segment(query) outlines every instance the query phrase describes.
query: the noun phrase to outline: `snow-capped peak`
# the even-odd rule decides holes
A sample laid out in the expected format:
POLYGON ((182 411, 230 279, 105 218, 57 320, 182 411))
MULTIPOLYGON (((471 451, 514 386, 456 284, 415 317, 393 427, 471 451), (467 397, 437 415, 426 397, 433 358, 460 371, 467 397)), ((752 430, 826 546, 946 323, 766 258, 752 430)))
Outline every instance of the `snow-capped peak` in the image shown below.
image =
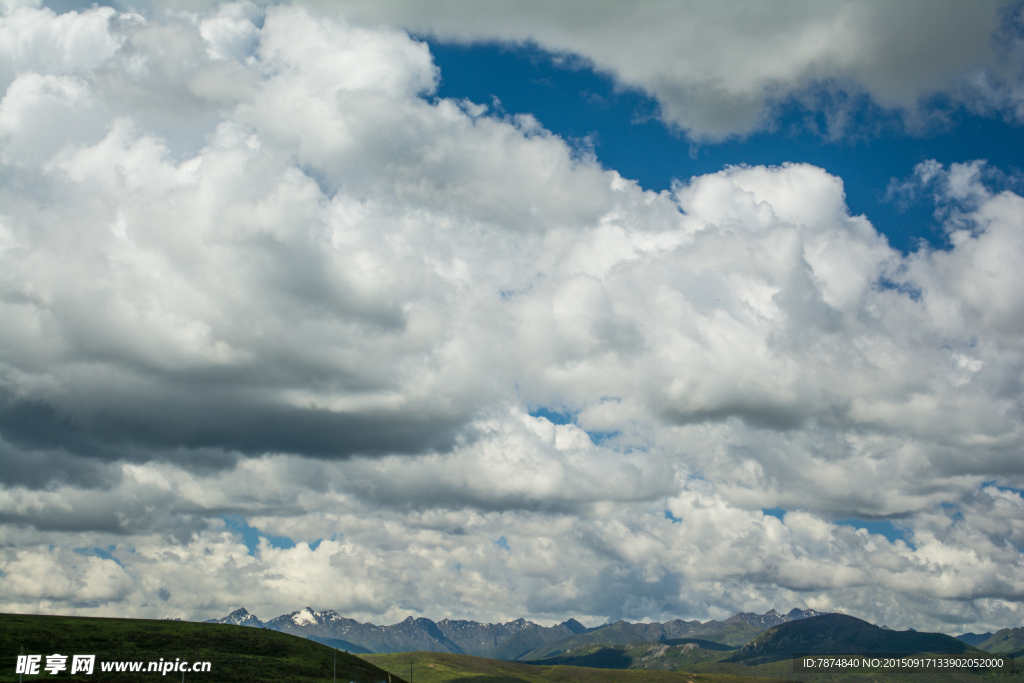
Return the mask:
POLYGON ((291 620, 295 625, 313 625, 318 623, 318 614, 308 607, 307 607, 292 615, 291 620))

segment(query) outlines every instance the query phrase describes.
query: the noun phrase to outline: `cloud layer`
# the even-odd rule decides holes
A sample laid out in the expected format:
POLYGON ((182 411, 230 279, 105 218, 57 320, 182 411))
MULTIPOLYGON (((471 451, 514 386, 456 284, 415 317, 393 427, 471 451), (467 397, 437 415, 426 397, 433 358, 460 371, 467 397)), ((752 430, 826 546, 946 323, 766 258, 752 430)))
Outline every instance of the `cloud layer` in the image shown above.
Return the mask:
POLYGON ((1000 113, 1019 122, 1024 120, 1024 82, 1019 68, 1024 42, 1024 18, 1019 4, 997 0, 967 4, 943 1, 929 4, 852 2, 834 3, 794 0, 768 5, 756 2, 688 3, 653 1, 629 3, 563 2, 538 6, 513 0, 480 4, 458 0, 426 4, 401 0, 378 2, 348 1, 345 13, 385 24, 395 24, 447 40, 533 43, 562 56, 569 62, 583 60, 613 77, 621 87, 641 90, 659 102, 661 119, 697 139, 717 139, 772 127, 779 109, 796 103, 826 113, 828 135, 847 133, 864 102, 896 115, 913 129, 937 124, 953 109, 963 108, 1000 113))
MULTIPOLYGON (((59 15, 33 7, 8 7, 0 21, 0 365, 0 608, 10 610, 207 618, 243 604, 264 618, 309 604, 380 622, 415 614, 493 619, 724 617, 740 608, 842 610, 892 626, 957 630, 1018 622, 1024 592, 1022 438, 1024 198, 987 187, 982 163, 924 164, 892 193, 933 195, 953 247, 903 255, 845 205, 842 180, 812 166, 730 167, 653 194, 523 116, 491 115, 481 103, 432 99, 439 76, 426 46, 397 29, 377 27, 355 6, 348 21, 331 9, 236 4, 199 12, 143 16, 101 8, 59 15), (906 540, 892 540, 833 521, 890 518, 906 540), (240 514, 264 539, 249 550, 229 521, 240 514)), ((754 77, 752 112, 761 111, 766 86, 754 77)), ((949 81, 941 63, 917 82, 949 81)))

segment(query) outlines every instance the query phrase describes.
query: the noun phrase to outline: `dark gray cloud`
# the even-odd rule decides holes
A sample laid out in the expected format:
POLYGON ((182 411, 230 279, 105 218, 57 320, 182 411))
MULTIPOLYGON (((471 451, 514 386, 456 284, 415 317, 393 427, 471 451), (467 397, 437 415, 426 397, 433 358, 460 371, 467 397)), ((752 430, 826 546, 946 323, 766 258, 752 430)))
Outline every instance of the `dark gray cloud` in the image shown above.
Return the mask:
POLYGON ((20 448, 5 440, 0 439, 0 467, 4 472, 3 482, 9 486, 23 486, 34 489, 42 488, 53 483, 60 484, 74 484, 88 488, 107 488, 118 480, 119 472, 104 463, 81 457, 81 453, 70 453, 65 450, 32 448, 27 450, 20 448))
POLYGON ((134 404, 111 406, 105 410, 90 406, 88 415, 65 413, 40 400, 7 400, 0 408, 0 431, 10 443, 36 451, 41 449, 58 450, 104 460, 132 460, 144 455, 160 459, 176 448, 180 454, 190 451, 223 451, 225 464, 231 461, 231 454, 295 453, 312 457, 343 458, 358 454, 408 453, 450 449, 459 421, 441 417, 397 415, 382 412, 360 415, 339 414, 333 411, 255 404, 246 400, 242 392, 211 392, 191 398, 163 395, 146 405, 137 400, 134 404))

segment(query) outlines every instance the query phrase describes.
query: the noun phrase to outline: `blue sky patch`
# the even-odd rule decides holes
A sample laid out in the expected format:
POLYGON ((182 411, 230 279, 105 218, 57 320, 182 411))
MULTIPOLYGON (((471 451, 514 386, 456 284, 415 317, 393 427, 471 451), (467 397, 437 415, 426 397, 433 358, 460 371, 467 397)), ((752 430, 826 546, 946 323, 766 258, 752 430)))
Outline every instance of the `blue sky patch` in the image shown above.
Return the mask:
POLYGON ((983 484, 981 488, 993 487, 1001 491, 1007 491, 1012 492, 1024 497, 1024 489, 1015 488, 1007 486, 1000 485, 995 482, 987 482, 983 484))
POLYGON ((259 543, 259 538, 266 538, 272 548, 289 549, 295 547, 295 542, 287 536, 277 536, 265 533, 249 525, 246 519, 240 515, 224 515, 222 517, 228 530, 241 537, 248 550, 248 555, 255 556, 259 543))
POLYGON ((74 548, 73 552, 81 555, 98 557, 103 559, 112 560, 120 566, 124 566, 120 560, 112 554, 116 549, 116 545, 110 545, 105 548, 95 547, 88 547, 74 548))
POLYGON ((559 425, 569 424, 573 423, 574 414, 569 412, 556 411, 546 407, 539 407, 529 412, 529 415, 536 417, 542 417, 554 424, 559 425))
POLYGON ((916 547, 905 538, 906 532, 897 527, 889 520, 869 521, 856 518, 846 518, 848 519, 836 520, 833 524, 849 526, 858 529, 865 529, 871 534, 882 535, 891 542, 895 542, 900 539, 912 548, 916 547))
POLYGON ((858 96, 835 100, 834 89, 819 85, 774 107, 772 126, 761 132, 720 142, 696 142, 664 125, 657 117, 658 103, 643 92, 616 87, 610 77, 595 72, 580 60, 557 59, 537 47, 492 44, 458 45, 426 39, 442 77, 436 97, 462 99, 489 106, 491 115, 530 113, 545 127, 573 144, 591 148, 602 165, 640 183, 643 188, 657 191, 670 189, 674 180, 720 171, 727 165, 780 165, 786 162, 807 162, 842 178, 851 214, 864 214, 894 247, 907 254, 925 243, 934 248, 949 248, 946 234, 934 215, 936 208, 927 195, 910 202, 897 202, 887 195, 891 180, 909 177, 918 163, 930 159, 946 164, 982 159, 1007 177, 1019 177, 1024 145, 1024 128, 995 118, 950 109, 940 100, 931 103, 932 119, 921 131, 909 133, 899 117, 858 96), (845 106, 843 130, 830 129, 829 110, 845 106), (809 110, 806 101, 817 105, 809 110))
POLYGON ((591 440, 596 445, 603 445, 608 441, 617 437, 622 433, 619 431, 586 431, 591 440))

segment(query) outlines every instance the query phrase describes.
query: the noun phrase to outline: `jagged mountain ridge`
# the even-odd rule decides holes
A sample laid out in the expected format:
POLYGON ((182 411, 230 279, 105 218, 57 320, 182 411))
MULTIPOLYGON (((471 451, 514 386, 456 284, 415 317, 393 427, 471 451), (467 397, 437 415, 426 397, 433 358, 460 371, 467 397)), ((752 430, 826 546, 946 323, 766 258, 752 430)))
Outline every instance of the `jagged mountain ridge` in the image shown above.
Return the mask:
POLYGON ((511 660, 540 645, 558 640, 580 633, 584 633, 589 630, 573 618, 551 627, 544 627, 521 618, 504 624, 481 624, 477 622, 462 620, 453 621, 445 619, 436 624, 449 640, 455 643, 467 654, 484 653, 491 658, 511 660))
POLYGON ((712 620, 708 622, 674 620, 663 623, 632 623, 621 621, 589 629, 573 619, 547 628, 522 618, 502 624, 483 624, 474 621, 442 619, 439 623, 425 618, 410 618, 389 627, 360 622, 342 616, 332 610, 320 611, 307 608, 263 622, 242 607, 221 619, 210 619, 207 623, 231 624, 276 630, 316 640, 353 653, 372 652, 381 654, 414 651, 429 651, 470 655, 506 660, 520 659, 536 653, 560 650, 557 644, 591 640, 595 642, 660 641, 700 634, 717 633, 730 629, 739 633, 735 637, 746 639, 773 625, 818 615, 816 611, 795 609, 785 616, 772 609, 763 615, 740 613, 722 622, 712 620))
POLYGON ((380 654, 414 651, 430 651, 505 659, 512 659, 535 646, 572 635, 584 627, 574 620, 551 627, 546 627, 521 619, 503 624, 481 624, 477 622, 446 619, 436 623, 429 619, 409 617, 404 621, 388 626, 380 626, 370 623, 365 624, 343 617, 330 610, 321 612, 307 608, 266 622, 265 627, 306 637, 314 635, 324 638, 340 639, 380 654), (519 641, 525 641, 528 645, 516 646, 519 641))

